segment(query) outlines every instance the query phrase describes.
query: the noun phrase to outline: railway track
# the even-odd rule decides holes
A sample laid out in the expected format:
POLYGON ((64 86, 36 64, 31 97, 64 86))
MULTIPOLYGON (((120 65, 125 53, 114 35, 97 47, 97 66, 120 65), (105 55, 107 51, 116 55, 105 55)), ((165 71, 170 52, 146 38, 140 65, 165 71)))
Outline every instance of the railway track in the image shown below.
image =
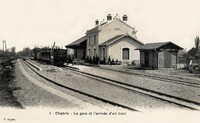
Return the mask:
POLYGON ((67 70, 71 70, 70 71, 83 76, 88 77, 92 79, 98 80, 102 82, 108 83, 119 87, 127 89, 133 91, 141 93, 158 99, 166 101, 170 103, 171 103, 184 107, 194 110, 200 110, 200 103, 198 102, 196 102, 182 98, 167 94, 163 93, 148 89, 141 87, 136 86, 122 82, 99 76, 87 73, 78 70, 78 69, 70 67, 66 67, 63 69, 67 70))
MULTIPOLYGON (((97 80, 101 82, 103 82, 117 86, 121 88, 127 89, 131 91, 132 91, 145 95, 155 98, 159 100, 165 101, 179 106, 185 108, 193 110, 200 110, 200 103, 191 101, 170 95, 169 95, 151 90, 135 86, 124 83, 119 81, 113 80, 106 78, 90 74, 82 72, 76 69, 68 68, 65 67, 64 70, 68 70, 77 74, 97 80)), ((69 87, 66 86, 62 84, 56 83, 58 82, 53 81, 46 77, 37 72, 38 71, 31 67, 28 62, 24 61, 26 65, 38 75, 44 79, 58 86, 72 91, 88 97, 98 100, 102 102, 107 103, 111 105, 119 107, 133 111, 140 111, 132 107, 114 102, 106 99, 95 96, 89 93, 86 93, 82 91, 69 87)))
MULTIPOLYGON (((155 75, 140 73, 132 72, 124 71, 116 70, 105 68, 97 67, 100 69, 102 69, 112 71, 123 73, 130 74, 128 75, 133 75, 141 77, 146 77, 154 80, 158 80, 169 83, 179 84, 192 87, 200 88, 200 81, 199 83, 195 82, 190 82, 189 80, 187 81, 180 79, 174 78, 176 77, 171 77, 169 78, 162 75, 157 76, 155 75)), ((95 68, 97 68, 96 66, 95 68)))
POLYGON ((31 67, 35 67, 34 66, 30 64, 30 63, 25 60, 23 60, 26 65, 35 73, 42 78, 48 81, 49 82, 54 84, 58 86, 69 90, 80 94, 91 98, 95 99, 104 103, 111 104, 109 105, 120 107, 131 111, 135 111, 140 112, 140 111, 134 108, 124 105, 118 103, 102 98, 98 97, 88 93, 86 93, 82 91, 80 91, 76 89, 66 86, 62 84, 60 84, 52 80, 51 80, 48 78, 44 76, 37 72, 38 71, 31 67))

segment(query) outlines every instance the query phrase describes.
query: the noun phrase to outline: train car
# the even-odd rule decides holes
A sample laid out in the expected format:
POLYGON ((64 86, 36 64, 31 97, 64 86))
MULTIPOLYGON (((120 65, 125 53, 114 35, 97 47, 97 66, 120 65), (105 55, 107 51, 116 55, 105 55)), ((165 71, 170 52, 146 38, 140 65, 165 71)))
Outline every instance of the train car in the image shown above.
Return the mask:
POLYGON ((48 64, 52 63, 51 62, 51 50, 49 49, 40 49, 42 50, 38 52, 37 55, 37 60, 44 62, 48 64))
POLYGON ((64 64, 67 60, 67 50, 63 49, 61 49, 57 47, 58 48, 53 49, 53 50, 49 48, 42 49, 36 53, 35 52, 36 56, 35 59, 48 64, 52 64, 56 66, 60 66, 58 67, 64 66, 64 64))
POLYGON ((53 50, 53 63, 55 66, 59 66, 60 67, 64 66, 64 63, 67 62, 67 50, 63 49, 62 49, 57 48, 53 50))

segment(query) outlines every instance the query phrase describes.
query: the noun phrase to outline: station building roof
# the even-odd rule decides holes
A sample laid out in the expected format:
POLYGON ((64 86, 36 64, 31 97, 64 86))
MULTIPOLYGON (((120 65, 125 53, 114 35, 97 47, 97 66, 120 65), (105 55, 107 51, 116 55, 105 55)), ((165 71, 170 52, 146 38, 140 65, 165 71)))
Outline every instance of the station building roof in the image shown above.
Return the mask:
POLYGON ((166 46, 170 46, 167 48, 172 48, 173 46, 173 48, 182 50, 183 48, 175 44, 170 41, 168 42, 164 42, 152 43, 148 43, 144 45, 140 46, 142 47, 136 48, 136 50, 151 50, 160 49, 166 46))
POLYGON ((77 47, 82 43, 87 41, 87 37, 85 36, 82 37, 76 40, 68 45, 64 46, 67 48, 73 48, 77 47))
POLYGON ((132 36, 128 34, 120 34, 122 35, 117 35, 113 37, 110 39, 109 39, 106 41, 100 44, 99 46, 107 46, 125 37, 129 37, 133 39, 139 43, 143 45, 143 43, 132 36))

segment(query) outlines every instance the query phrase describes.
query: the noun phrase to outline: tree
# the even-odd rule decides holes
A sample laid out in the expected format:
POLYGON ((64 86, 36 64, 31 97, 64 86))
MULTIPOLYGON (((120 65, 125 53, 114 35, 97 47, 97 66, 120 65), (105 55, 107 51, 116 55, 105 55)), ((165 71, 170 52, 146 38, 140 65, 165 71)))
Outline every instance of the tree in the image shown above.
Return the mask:
POLYGON ((200 41, 199 36, 196 36, 195 40, 195 44, 196 52, 194 56, 194 57, 196 60, 199 65, 200 63, 199 64, 200 61, 200 48, 199 44, 200 46, 200 41))
POLYGON ((199 36, 196 36, 195 41, 194 39, 195 43, 195 47, 191 48, 188 52, 188 53, 191 57, 195 58, 195 55, 199 52, 199 48, 200 42, 199 36))
POLYGON ((14 53, 15 53, 16 48, 15 47, 11 47, 11 52, 14 53))
POLYGON ((199 48, 200 42, 199 36, 196 36, 194 40, 195 46, 188 51, 188 52, 184 54, 184 58, 186 59, 186 64, 188 67, 191 60, 194 62, 198 62, 200 59, 200 52, 199 54, 200 50, 199 48))
POLYGON ((4 56, 3 55, 3 51, 1 49, 0 51, 0 57, 4 56))
POLYGON ((20 53, 20 55, 26 57, 30 57, 31 55, 31 49, 28 47, 24 48, 23 49, 20 53))
POLYGON ((199 36, 196 36, 195 41, 195 48, 198 49, 199 49, 200 41, 199 36))
POLYGON ((193 47, 194 48, 191 48, 188 52, 188 53, 193 59, 195 56, 195 55, 198 51, 198 49, 197 49, 193 47))
POLYGON ((178 53, 178 63, 181 63, 186 64, 187 63, 187 59, 186 59, 188 55, 188 54, 186 50, 186 49, 182 50, 179 50, 178 53))
POLYGON ((16 48, 15 47, 11 47, 11 52, 12 60, 16 55, 16 48))
POLYGON ((195 55, 195 59, 196 59, 198 65, 200 65, 200 49, 195 55))
POLYGON ((200 50, 195 54, 195 58, 199 60, 200 60, 200 50))

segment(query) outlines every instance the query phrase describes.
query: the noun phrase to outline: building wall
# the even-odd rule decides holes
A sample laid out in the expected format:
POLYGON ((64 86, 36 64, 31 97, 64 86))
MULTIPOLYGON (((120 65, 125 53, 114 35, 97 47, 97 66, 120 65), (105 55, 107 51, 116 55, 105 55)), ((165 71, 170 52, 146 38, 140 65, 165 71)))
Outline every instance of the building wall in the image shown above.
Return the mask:
POLYGON ((134 34, 133 32, 134 30, 129 26, 125 24, 125 23, 118 19, 113 20, 115 21, 109 23, 106 25, 102 27, 100 27, 99 40, 99 42, 100 44, 117 35, 123 34, 127 34, 127 33, 132 36, 136 38, 135 32, 134 34))
POLYGON ((87 39, 86 50, 86 56, 88 56, 92 58, 94 58, 92 57, 97 55, 98 57, 100 52, 99 49, 99 31, 97 26, 96 28, 95 28, 91 30, 86 32, 87 39))
POLYGON ((71 55, 70 56, 74 55, 74 49, 70 48, 67 48, 67 55, 71 55))
POLYGON ((152 68, 158 68, 158 54, 154 51, 150 51, 149 54, 149 67, 152 68))
POLYGON ((109 46, 107 50, 107 56, 110 56, 112 60, 113 57, 115 61, 117 58, 120 61, 128 63, 130 63, 134 60, 139 66, 140 61, 139 63, 140 59, 140 55, 138 50, 134 50, 138 47, 142 45, 138 43, 131 38, 127 37, 125 37, 123 38, 118 41, 117 41, 109 46), (129 60, 123 60, 122 57, 122 52, 123 48, 129 48, 129 60))
POLYGON ((157 53, 158 52, 152 51, 140 51, 140 66, 143 63, 145 63, 145 52, 149 52, 149 56, 147 60, 149 61, 149 67, 152 68, 172 68, 176 67, 177 61, 177 55, 176 57, 177 53, 175 52, 171 52, 165 51, 157 53))
POLYGON ((153 63, 154 65, 153 61, 154 57, 153 56, 153 52, 151 50, 149 53, 149 60, 148 58, 149 63, 149 67, 153 67, 154 66, 153 63))
POLYGON ((145 63, 145 52, 144 51, 140 51, 140 66, 145 63))
POLYGON ((164 68, 165 66, 165 61, 164 52, 159 52, 158 55, 158 67, 160 68, 164 68))
POLYGON ((99 51, 100 55, 99 53, 100 60, 104 60, 104 58, 108 58, 107 54, 108 56, 107 51, 108 48, 104 46, 99 48, 100 52, 99 51))
POLYGON ((152 68, 158 68, 158 53, 154 51, 140 51, 140 64, 142 67, 142 64, 148 64, 146 63, 145 62, 145 53, 149 52, 147 53, 149 53, 149 58, 148 56, 147 60, 149 63, 149 67, 152 68))
POLYGON ((165 51, 164 53, 165 63, 165 68, 171 68, 172 64, 171 65, 172 60, 172 56, 170 52, 165 51))
POLYGON ((173 52, 171 53, 172 57, 171 55, 172 60, 171 58, 171 64, 172 66, 170 67, 175 68, 177 65, 177 52, 173 52))
MULTIPOLYGON (((87 38, 87 45, 86 56, 88 56, 92 57, 96 55, 100 57, 100 60, 103 60, 103 56, 102 54, 103 50, 98 47, 98 45, 114 37, 115 36, 122 34, 128 34, 134 37, 136 37, 135 33, 133 33, 135 30, 129 26, 125 24, 125 23, 118 19, 115 19, 114 21, 102 26, 98 27, 95 28, 86 32, 87 38), (96 38, 93 37, 97 36, 96 37, 96 38), (96 50, 96 54, 95 52, 96 50)), ((117 56, 117 55, 121 55, 121 50, 120 53, 114 52, 114 49, 113 51, 112 47, 110 52, 116 59, 121 60, 121 56, 117 56)), ((108 55, 110 48, 105 47, 105 51, 106 53, 105 55, 106 59, 108 58, 109 54, 108 55)), ((135 55, 136 59, 139 60, 139 50, 136 55, 134 50, 134 53, 133 51, 132 55, 135 55)), ((141 46, 136 43, 134 46, 141 46)), ((118 46, 114 47, 115 51, 117 47, 119 48, 119 46, 118 46)), ((133 50, 138 47, 132 47, 134 48, 133 50)), ((122 45, 123 47, 123 44, 119 44, 122 45)), ((134 40, 133 42, 135 42, 134 40)))
POLYGON ((98 31, 95 31, 87 33, 87 47, 86 56, 89 56, 93 58, 93 56, 97 56, 95 55, 99 56, 99 46, 98 48, 99 42, 99 35, 98 31))
POLYGON ((74 54, 77 59, 81 59, 84 58, 84 49, 75 49, 74 53, 76 54, 74 54))
POLYGON ((155 68, 158 68, 158 53, 157 52, 153 52, 153 57, 154 55, 153 62, 153 66, 151 67, 155 68))
POLYGON ((177 58, 176 54, 178 53, 174 52, 162 51, 164 52, 160 52, 158 58, 158 64, 159 62, 158 67, 161 68, 172 68, 176 67, 177 62, 177 58))

